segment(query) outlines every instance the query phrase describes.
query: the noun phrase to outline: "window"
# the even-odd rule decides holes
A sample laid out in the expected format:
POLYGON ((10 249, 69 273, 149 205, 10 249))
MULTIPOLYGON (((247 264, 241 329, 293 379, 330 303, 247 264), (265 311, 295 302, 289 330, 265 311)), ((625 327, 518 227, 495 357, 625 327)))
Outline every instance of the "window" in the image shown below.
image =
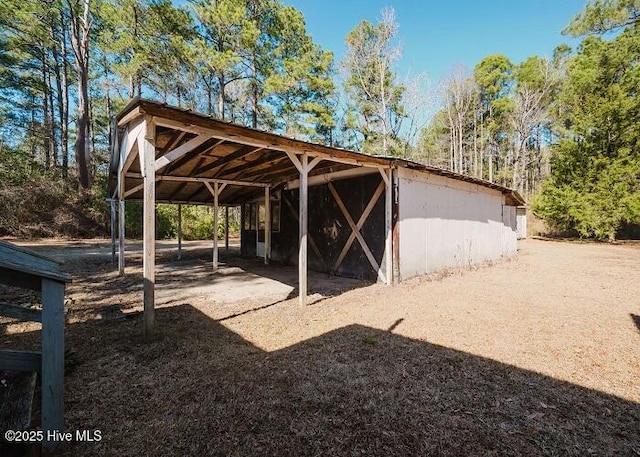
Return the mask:
MULTIPOLYGON (((251 230, 253 231, 258 230, 263 231, 265 228, 265 205, 256 203, 248 203, 244 205, 244 211, 243 230, 251 230)), ((280 232, 280 214, 281 204, 279 200, 273 200, 270 202, 271 206, 271 232, 280 232)))

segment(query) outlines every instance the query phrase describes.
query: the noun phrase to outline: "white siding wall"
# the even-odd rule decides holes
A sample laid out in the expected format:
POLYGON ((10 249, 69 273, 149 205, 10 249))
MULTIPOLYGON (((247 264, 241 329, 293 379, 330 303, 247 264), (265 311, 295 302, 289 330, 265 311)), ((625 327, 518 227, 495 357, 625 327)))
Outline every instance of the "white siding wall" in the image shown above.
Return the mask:
POLYGON ((400 168, 398 172, 399 186, 399 224, 400 274, 402 279, 447 268, 473 264, 515 253, 517 246, 515 227, 515 207, 505 206, 507 223, 503 223, 503 195, 496 190, 424 172, 400 168))

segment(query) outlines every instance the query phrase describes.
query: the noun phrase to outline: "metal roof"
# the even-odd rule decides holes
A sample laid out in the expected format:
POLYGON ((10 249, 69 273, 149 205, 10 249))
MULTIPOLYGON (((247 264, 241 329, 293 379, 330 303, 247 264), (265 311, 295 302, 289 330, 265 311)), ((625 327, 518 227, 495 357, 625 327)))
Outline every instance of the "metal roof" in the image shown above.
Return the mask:
MULTIPOLYGON (((169 152, 183 147, 182 155, 157 171, 156 201, 202 204, 211 204, 211 197, 205 185, 197 180, 210 179, 225 180, 231 183, 245 183, 241 186, 231 184, 220 197, 220 204, 239 204, 258 194, 256 187, 267 186, 277 188, 299 177, 298 170, 286 153, 306 153, 323 159, 313 170, 310 176, 333 173, 361 166, 392 168, 404 167, 475 184, 499 191, 507 197, 508 203, 519 207, 526 203, 517 191, 480 179, 404 159, 368 155, 344 149, 312 143, 265 131, 218 120, 208 115, 136 97, 116 117, 119 130, 123 135, 126 129, 147 116, 152 116, 156 125, 155 142, 157 160, 169 152), (178 180, 186 177, 192 181, 178 180)), ((140 166, 137 160, 131 160, 125 174, 125 189, 140 189, 127 195, 127 199, 140 199, 142 195, 140 166)), ((110 168, 111 172, 110 189, 112 194, 115 188, 120 157, 116 148, 112 152, 110 168)), ((138 154, 134 147, 132 154, 138 154)))

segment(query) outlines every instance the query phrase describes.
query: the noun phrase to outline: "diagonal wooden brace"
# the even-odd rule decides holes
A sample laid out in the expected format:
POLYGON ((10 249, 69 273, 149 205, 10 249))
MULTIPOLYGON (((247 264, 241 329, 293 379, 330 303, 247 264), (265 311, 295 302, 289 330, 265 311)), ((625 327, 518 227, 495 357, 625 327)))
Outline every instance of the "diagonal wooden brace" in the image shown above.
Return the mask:
POLYGON ((361 234, 360 231, 385 188, 385 182, 381 181, 359 219, 357 225, 353 220, 342 200, 331 182, 328 183, 328 187, 340 209, 351 228, 352 232, 344 246, 334 266, 334 271, 336 271, 344 259, 354 240, 357 239, 362 249, 369 261, 371 265, 377 273, 379 278, 382 282, 386 282, 386 278, 372 253, 361 234))

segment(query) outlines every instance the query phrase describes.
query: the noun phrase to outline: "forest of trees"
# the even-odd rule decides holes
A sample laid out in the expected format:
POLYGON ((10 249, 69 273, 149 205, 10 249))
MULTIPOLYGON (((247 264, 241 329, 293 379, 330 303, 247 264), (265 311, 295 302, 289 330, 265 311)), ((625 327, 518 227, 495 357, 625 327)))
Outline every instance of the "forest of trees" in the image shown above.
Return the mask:
POLYGON ((560 44, 550 57, 533 56, 519 63, 499 54, 487 55, 470 70, 458 65, 441 81, 435 94, 424 91, 422 74, 400 82, 397 67, 403 53, 398 40, 399 26, 392 9, 384 9, 378 22, 361 21, 345 38, 347 51, 343 62, 335 62, 333 54, 312 40, 301 11, 278 0, 7 0, 0 3, 0 213, 0 234, 28 234, 24 227, 40 223, 43 233, 85 234, 87 225, 102 231, 105 219, 106 170, 112 133, 111 118, 135 95, 210 114, 218 118, 295 137, 373 154, 403 157, 512 187, 523 193, 551 229, 586 237, 611 238, 640 222, 640 164, 638 148, 640 106, 636 89, 640 83, 640 6, 636 0, 594 0, 570 23, 564 33, 584 39, 576 50, 560 44))

